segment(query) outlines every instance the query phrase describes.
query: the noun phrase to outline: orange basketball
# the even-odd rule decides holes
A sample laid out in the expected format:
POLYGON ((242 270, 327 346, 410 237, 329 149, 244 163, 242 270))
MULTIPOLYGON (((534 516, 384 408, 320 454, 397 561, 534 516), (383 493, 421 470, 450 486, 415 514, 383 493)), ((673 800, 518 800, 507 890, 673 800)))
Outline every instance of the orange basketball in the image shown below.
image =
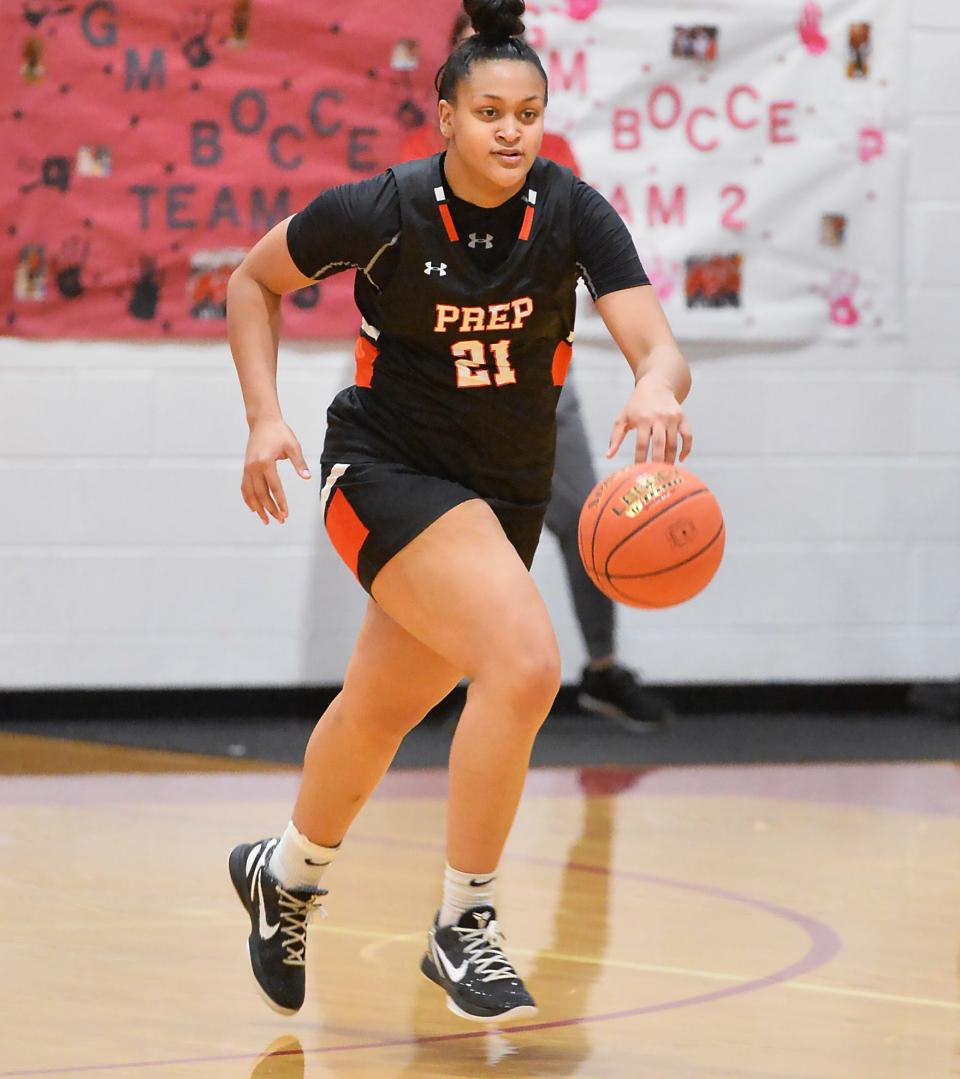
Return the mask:
POLYGON ((725 536, 722 513, 714 496, 703 481, 683 468, 662 464, 647 463, 625 467, 599 482, 585 501, 580 515, 578 532, 580 555, 588 575, 607 597, 633 607, 656 608, 678 605, 700 592, 712 579, 723 556, 725 536))

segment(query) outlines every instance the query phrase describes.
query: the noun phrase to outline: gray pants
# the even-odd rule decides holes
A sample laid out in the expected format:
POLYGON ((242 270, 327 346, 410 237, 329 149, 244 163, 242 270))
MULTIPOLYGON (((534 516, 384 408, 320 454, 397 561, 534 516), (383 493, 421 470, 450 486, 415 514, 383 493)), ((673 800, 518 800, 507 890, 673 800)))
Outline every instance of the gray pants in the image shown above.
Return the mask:
POLYGON ((573 603, 587 652, 591 660, 614 654, 614 605, 595 586, 586 574, 579 555, 577 529, 580 510, 587 496, 597 481, 593 466, 577 395, 572 381, 568 381, 561 392, 557 414, 557 447, 551 499, 545 517, 545 525, 557 538, 562 553, 573 603))

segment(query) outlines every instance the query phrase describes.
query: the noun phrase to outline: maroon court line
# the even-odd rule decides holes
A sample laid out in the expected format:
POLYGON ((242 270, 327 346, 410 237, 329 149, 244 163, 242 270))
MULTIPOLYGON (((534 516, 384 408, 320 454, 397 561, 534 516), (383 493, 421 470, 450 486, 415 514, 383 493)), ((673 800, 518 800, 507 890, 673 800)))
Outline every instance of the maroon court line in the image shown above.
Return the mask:
MULTIPOLYGON (((956 762, 901 761, 864 763, 712 765, 708 766, 646 765, 634 767, 611 765, 571 768, 534 767, 525 786, 525 797, 606 795, 628 800, 648 796, 759 797, 808 803, 960 817, 960 768, 956 762)), ((145 774, 118 773, 72 776, 0 776, 0 805, 51 804, 61 806, 84 806, 196 800, 205 803, 235 802, 237 798, 294 798, 300 772, 288 769, 273 772, 145 774)), ((372 796, 376 799, 443 798, 448 793, 446 768, 406 770, 388 773, 372 796)))
MULTIPOLYGON (((842 940, 833 928, 801 912, 724 889, 635 872, 522 854, 505 854, 509 860, 555 867, 559 865, 581 872, 629 880, 696 893, 741 904, 791 923, 806 933, 810 943, 808 950, 799 960, 772 973, 735 985, 696 995, 613 1012, 505 1027, 505 1032, 512 1034, 553 1029, 604 1022, 699 1005, 746 994, 793 980, 831 961, 842 949, 842 940)), ((258 1061, 265 1053, 257 1052, 188 1058, 21 1070, 0 1072, 0 1079, 100 1071, 236 1061, 258 1061)), ((405 1037, 302 1050, 304 1056, 381 1049, 410 1045, 427 1045, 485 1037, 489 1031, 483 1029, 458 1033, 419 1037, 405 1037)), ((443 851, 443 845, 387 837, 358 835, 351 841, 443 851)))

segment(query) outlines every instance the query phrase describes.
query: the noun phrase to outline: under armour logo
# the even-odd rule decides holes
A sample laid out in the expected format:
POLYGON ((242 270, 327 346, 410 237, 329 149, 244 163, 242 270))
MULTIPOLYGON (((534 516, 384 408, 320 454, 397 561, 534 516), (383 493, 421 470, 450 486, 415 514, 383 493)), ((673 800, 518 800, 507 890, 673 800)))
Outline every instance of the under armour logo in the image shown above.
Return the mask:
POLYGON ((442 262, 436 266, 430 261, 426 261, 425 264, 425 275, 436 273, 440 276, 445 276, 447 271, 447 264, 442 262))
POLYGON ((491 234, 487 234, 483 237, 479 237, 474 231, 470 235, 470 239, 468 245, 471 248, 475 248, 479 245, 483 245, 485 249, 492 249, 493 245, 493 237, 491 234))

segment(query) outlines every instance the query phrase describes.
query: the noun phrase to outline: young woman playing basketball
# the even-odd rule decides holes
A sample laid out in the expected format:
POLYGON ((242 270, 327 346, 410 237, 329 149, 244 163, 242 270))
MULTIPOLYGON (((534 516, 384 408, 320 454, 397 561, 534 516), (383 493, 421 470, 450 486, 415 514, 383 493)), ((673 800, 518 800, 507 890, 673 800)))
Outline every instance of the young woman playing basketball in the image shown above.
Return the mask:
POLYGON ((303 1004, 307 920, 326 892, 319 886, 353 820, 386 771, 404 735, 465 676, 471 683, 450 753, 446 867, 441 903, 420 969, 446 991, 451 1011, 478 1022, 533 1016, 535 1003, 503 951, 493 901, 497 867, 517 809, 533 742, 559 687, 559 654, 545 606, 528 572, 541 530, 552 473, 556 400, 570 359, 577 279, 588 277, 598 309, 635 375, 635 388, 612 426, 611 456, 631 429, 636 431, 638 460, 672 461, 689 453, 692 436, 681 406, 690 386, 690 375, 622 223, 618 243, 596 246, 595 225, 620 221, 607 203, 566 169, 538 157, 548 82, 536 54, 522 42, 522 0, 466 0, 476 34, 457 47, 438 74, 439 122, 449 145, 445 153, 395 167, 373 179, 329 190, 260 240, 231 278, 228 297, 229 334, 250 428, 242 485, 243 501, 265 522, 286 520, 287 505, 275 462, 289 459, 302 477, 310 477, 296 436, 283 420, 275 384, 281 295, 346 268, 356 268, 355 297, 361 317, 355 385, 337 395, 329 410, 321 473, 324 519, 331 541, 371 598, 341 689, 310 737, 293 817, 280 838, 238 845, 230 855, 231 878, 252 922, 248 950, 257 985, 273 1008, 291 1014, 303 1004))
MULTIPOLYGON (((580 711, 609 718, 636 734, 660 730, 672 719, 670 704, 644 686, 634 671, 619 662, 617 651, 616 616, 615 603, 591 582, 581 559, 578 540, 579 510, 597 483, 575 379, 568 377, 558 401, 556 416, 556 449, 551 493, 544 519, 545 530, 552 533, 558 543, 574 612, 587 657, 576 693, 580 711)), ((447 149, 434 116, 409 132, 402 145, 401 161, 427 157, 447 149)), ((581 173, 573 148, 563 135, 549 130, 546 124, 539 155, 571 169, 578 177, 581 173)), ((451 51, 475 32, 469 16, 458 2, 448 44, 451 51)), ((613 244, 623 240, 620 220, 606 218, 613 244)), ((607 235, 596 232, 597 247, 607 241, 607 235)), ((592 224, 602 230, 603 217, 592 224)))

